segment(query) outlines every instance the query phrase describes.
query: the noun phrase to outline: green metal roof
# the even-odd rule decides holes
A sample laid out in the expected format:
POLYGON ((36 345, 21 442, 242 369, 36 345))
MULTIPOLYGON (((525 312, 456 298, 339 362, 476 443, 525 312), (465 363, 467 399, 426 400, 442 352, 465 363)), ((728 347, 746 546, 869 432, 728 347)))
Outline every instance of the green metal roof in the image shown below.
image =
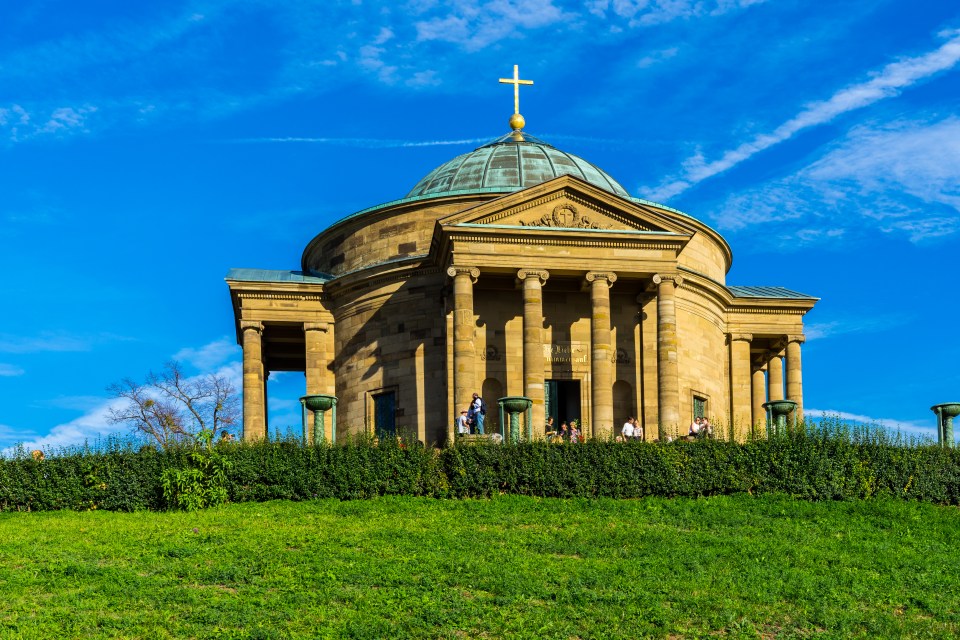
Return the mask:
POLYGON ((225 280, 232 280, 250 282, 281 282, 304 283, 312 283, 321 284, 327 282, 330 278, 307 274, 301 271, 279 270, 252 269, 246 268, 234 268, 229 270, 225 280))
POLYGON ((627 191, 608 174, 595 165, 577 156, 562 151, 530 135, 521 133, 521 140, 514 139, 511 133, 471 152, 459 156, 441 165, 429 173, 407 194, 407 198, 422 196, 439 196, 457 192, 487 189, 505 192, 518 191, 547 181, 563 175, 572 175, 624 198, 630 197, 627 191))
POLYGON ((793 299, 818 300, 818 298, 794 291, 781 287, 757 286, 728 286, 727 289, 732 293, 735 298, 760 298, 793 299))

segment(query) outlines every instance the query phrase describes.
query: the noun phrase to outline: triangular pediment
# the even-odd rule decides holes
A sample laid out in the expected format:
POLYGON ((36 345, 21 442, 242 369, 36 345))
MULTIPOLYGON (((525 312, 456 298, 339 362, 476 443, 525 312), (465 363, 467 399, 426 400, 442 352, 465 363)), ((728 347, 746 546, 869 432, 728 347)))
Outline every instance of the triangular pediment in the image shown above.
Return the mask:
POLYGON ((514 227, 532 227, 555 230, 643 231, 648 232, 691 234, 691 229, 668 216, 620 197, 572 176, 562 176, 549 181, 475 206, 440 219, 439 224, 444 227, 462 225, 492 225, 514 227))

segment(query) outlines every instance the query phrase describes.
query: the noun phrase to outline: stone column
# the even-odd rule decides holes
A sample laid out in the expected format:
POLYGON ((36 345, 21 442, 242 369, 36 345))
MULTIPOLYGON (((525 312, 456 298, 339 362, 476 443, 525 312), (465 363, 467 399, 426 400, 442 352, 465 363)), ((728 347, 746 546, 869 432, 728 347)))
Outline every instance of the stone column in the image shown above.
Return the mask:
POLYGON ((264 439, 266 433, 266 427, 264 399, 265 389, 262 350, 262 338, 263 324, 258 321, 241 320, 240 325, 242 333, 243 361, 243 439, 248 440, 264 439))
POLYGON ((801 367, 801 345, 805 340, 804 335, 787 335, 786 356, 786 391, 787 399, 797 402, 797 419, 802 420, 803 416, 802 386, 801 367))
POLYGON ((752 334, 736 333, 730 335, 730 368, 732 432, 738 441, 746 440, 750 432, 752 424, 750 345, 753 338, 752 334))
POLYGON ((542 434, 545 420, 545 400, 543 330, 543 314, 542 287, 550 276, 547 270, 521 269, 517 273, 517 278, 522 282, 523 292, 523 369, 524 387, 523 394, 532 400, 531 417, 534 434, 542 434))
POLYGON ((678 352, 675 289, 682 284, 682 276, 659 274, 653 276, 653 281, 657 288, 657 310, 658 314, 657 333, 658 355, 658 400, 659 412, 658 427, 661 440, 668 435, 676 435, 680 429, 680 408, 678 352))
MULTIPOLYGON (((304 323, 303 327, 305 338, 305 352, 306 362, 305 366, 306 390, 306 395, 315 395, 324 393, 328 389, 327 380, 327 366, 329 358, 326 348, 329 323, 304 323)), ((309 429, 314 424, 313 412, 306 410, 309 429)), ((333 435, 325 432, 322 437, 329 439, 333 435)), ((308 442, 314 442, 311 432, 308 442)))
POLYGON ((585 278, 590 287, 591 303, 591 343, 592 349, 591 372, 592 412, 590 429, 593 436, 608 437, 614 430, 613 413, 613 358, 614 352, 611 339, 610 296, 609 290, 618 277, 613 272, 588 272, 585 278))
MULTIPOLYGON (((454 338, 453 358, 454 362, 454 412, 457 417, 460 410, 467 408, 476 386, 475 379, 476 358, 475 353, 475 329, 473 285, 479 276, 479 269, 475 267, 450 266, 446 272, 453 278, 454 298, 453 326, 454 338)), ((453 416, 447 421, 452 424, 453 416)))
POLYGON ((753 427, 755 436, 765 433, 766 416, 766 412, 762 405, 767 401, 766 396, 766 378, 764 366, 760 366, 753 371, 752 376, 752 419, 751 426, 753 427))
POLYGON ((768 382, 769 392, 768 390, 769 401, 784 400, 783 381, 783 372, 781 355, 782 351, 782 347, 775 347, 775 350, 771 356, 768 363, 768 382))

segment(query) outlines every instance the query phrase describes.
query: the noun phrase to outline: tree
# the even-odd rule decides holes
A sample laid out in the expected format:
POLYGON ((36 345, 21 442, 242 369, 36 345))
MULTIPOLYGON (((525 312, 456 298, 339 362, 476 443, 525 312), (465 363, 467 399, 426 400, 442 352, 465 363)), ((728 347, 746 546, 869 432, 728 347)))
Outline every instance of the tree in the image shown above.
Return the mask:
POLYGON ((109 410, 110 424, 127 424, 134 433, 145 436, 164 449, 182 443, 198 443, 203 435, 208 443, 220 433, 230 433, 238 421, 239 405, 235 387, 225 376, 212 373, 189 377, 185 376, 179 363, 171 360, 159 374, 150 371, 142 385, 129 377, 111 385, 108 390, 114 397, 126 401, 109 410))

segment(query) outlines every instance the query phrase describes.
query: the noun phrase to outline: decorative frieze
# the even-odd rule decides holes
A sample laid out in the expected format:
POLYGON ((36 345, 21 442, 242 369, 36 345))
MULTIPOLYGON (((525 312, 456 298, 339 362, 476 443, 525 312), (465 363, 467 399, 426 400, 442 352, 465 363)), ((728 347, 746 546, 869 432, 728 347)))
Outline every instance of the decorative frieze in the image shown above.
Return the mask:
POLYGON ((575 206, 569 203, 565 203, 555 207, 550 214, 545 214, 539 219, 527 221, 519 220, 521 226, 549 227, 583 229, 595 229, 599 230, 611 228, 607 225, 603 225, 590 219, 586 216, 581 214, 575 206))

